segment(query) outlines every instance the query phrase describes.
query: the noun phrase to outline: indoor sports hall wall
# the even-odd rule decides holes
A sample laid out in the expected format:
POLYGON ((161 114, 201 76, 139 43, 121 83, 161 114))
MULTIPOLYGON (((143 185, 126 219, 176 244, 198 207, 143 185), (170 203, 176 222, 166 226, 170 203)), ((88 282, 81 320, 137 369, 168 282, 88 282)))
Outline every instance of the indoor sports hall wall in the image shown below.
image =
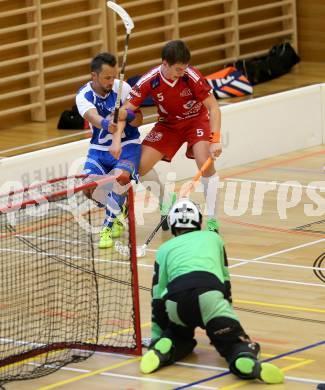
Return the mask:
MULTIPOLYGON (((221 169, 235 166, 289 152, 318 145, 325 143, 325 84, 319 84, 251 100, 222 107, 222 129, 223 154, 217 161, 216 165, 217 169, 221 169)), ((0 193, 8 192, 13 187, 27 186, 33 182, 73 174, 80 171, 87 152, 88 140, 75 142, 0 160, 0 193)), ((175 172, 169 180, 179 180, 191 177, 196 173, 195 161, 185 159, 185 145, 171 164, 161 162, 157 165, 157 169, 164 180, 168 172, 175 172)), ((152 125, 146 125, 141 128, 142 138, 151 129, 152 125)))
MULTIPOLYGON (((0 5, 0 84, 2 91, 0 98, 0 128, 7 128, 28 121, 44 121, 57 116, 65 109, 70 109, 74 102, 74 96, 80 85, 89 79, 89 59, 100 51, 109 50, 117 54, 121 62, 123 51, 125 32, 121 21, 116 19, 116 15, 107 11, 105 0, 1 0, 0 5)), ((164 42, 170 39, 180 38, 185 40, 191 49, 193 58, 192 62, 206 75, 239 58, 249 58, 266 53, 272 46, 286 40, 290 41, 298 51, 304 61, 324 61, 325 31, 324 22, 325 8, 322 0, 135 0, 117 0, 134 18, 135 28, 131 35, 128 59, 127 78, 142 73, 160 61, 160 51, 164 42)))
MULTIPOLYGON (((112 12, 108 12, 105 0, 1 0, 0 5, 0 76, 0 82, 3 92, 0 96, 0 128, 30 120, 42 122, 57 116, 65 109, 70 109, 74 102, 74 95, 83 83, 89 80, 89 61, 98 52, 109 50, 118 56, 121 63, 124 48, 125 30, 122 21, 112 12)), ((272 46, 288 39, 297 49, 296 0, 117 0, 118 4, 122 5, 134 20, 135 27, 131 35, 126 72, 127 77, 141 74, 159 62, 161 49, 165 41, 179 38, 184 39, 192 51, 192 62, 205 74, 213 73, 216 69, 239 58, 245 58, 266 53, 272 46)))

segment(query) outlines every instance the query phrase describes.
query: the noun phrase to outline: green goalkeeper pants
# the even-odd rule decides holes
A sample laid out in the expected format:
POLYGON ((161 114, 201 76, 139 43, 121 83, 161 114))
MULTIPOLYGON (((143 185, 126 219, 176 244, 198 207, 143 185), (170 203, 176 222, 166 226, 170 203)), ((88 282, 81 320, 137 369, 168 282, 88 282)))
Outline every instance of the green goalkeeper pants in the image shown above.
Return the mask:
POLYGON ((172 295, 166 300, 165 305, 169 320, 168 326, 164 331, 162 337, 169 337, 173 342, 174 349, 169 364, 175 361, 183 358, 192 352, 196 344, 194 337, 194 332, 196 327, 200 327, 206 330, 207 335, 214 346, 217 350, 228 362, 231 370, 238 375, 233 363, 239 356, 247 356, 257 359, 260 349, 258 344, 252 342, 242 327, 229 301, 224 298, 223 294, 219 291, 201 288, 188 290, 172 295))

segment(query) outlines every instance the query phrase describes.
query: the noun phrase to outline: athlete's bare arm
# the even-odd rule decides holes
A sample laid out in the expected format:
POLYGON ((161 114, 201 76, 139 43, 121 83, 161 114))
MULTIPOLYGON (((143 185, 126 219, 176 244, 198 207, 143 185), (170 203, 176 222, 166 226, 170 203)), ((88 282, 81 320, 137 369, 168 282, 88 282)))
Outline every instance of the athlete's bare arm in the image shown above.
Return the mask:
POLYGON ((99 114, 96 108, 91 108, 93 109, 89 109, 84 115, 84 119, 85 119, 94 126, 100 129, 102 128, 102 122, 104 118, 100 115, 99 114))
MULTIPOLYGON (((211 95, 203 101, 203 103, 207 109, 209 113, 209 114, 211 133, 220 133, 221 125, 221 112, 217 101, 213 95, 211 95)), ((210 146, 209 153, 210 151, 210 156, 214 159, 219 156, 222 152, 222 146, 220 142, 218 143, 211 143, 210 146)))

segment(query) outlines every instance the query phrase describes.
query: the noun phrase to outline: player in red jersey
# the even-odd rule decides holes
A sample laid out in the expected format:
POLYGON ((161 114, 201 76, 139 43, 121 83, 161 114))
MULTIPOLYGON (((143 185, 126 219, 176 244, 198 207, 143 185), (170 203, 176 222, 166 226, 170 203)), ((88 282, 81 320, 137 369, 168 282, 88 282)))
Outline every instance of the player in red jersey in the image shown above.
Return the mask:
MULTIPOLYGON (((158 109, 158 121, 142 143, 142 154, 139 169, 140 176, 145 175, 158 161, 163 160, 170 162, 183 143, 187 141, 187 148, 186 157, 195 159, 199 169, 210 156, 214 159, 220 155, 222 151, 220 140, 221 114, 219 107, 211 88, 197 69, 189 65, 191 54, 185 43, 180 40, 174 40, 167 43, 162 49, 162 64, 152 69, 143 76, 132 89, 124 107, 135 111, 150 93, 158 109)), ((207 226, 209 230, 218 230, 219 224, 215 217, 217 199, 216 192, 212 191, 214 196, 207 197, 209 184, 216 188, 218 179, 212 163, 204 173, 202 179, 207 205, 208 222, 207 226)))

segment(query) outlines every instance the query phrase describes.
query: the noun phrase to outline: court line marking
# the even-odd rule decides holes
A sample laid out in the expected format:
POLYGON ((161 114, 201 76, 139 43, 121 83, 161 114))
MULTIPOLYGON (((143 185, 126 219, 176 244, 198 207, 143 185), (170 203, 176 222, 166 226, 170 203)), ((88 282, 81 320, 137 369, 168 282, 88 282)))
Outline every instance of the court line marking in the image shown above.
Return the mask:
MULTIPOLYGON (((297 245, 289 248, 284 249, 261 256, 256 257, 252 259, 241 259, 234 257, 229 257, 229 260, 235 261, 239 261, 239 263, 230 265, 228 268, 236 268, 249 263, 253 263, 268 264, 281 266, 286 267, 291 267, 311 269, 319 269, 318 267, 314 267, 306 266, 291 264, 278 263, 266 262, 258 261, 260 260, 267 259, 281 254, 286 253, 318 244, 325 241, 325 238, 321 238, 323 239, 308 242, 304 244, 297 245)), ((142 263, 138 263, 139 266, 148 267, 152 267, 154 266, 142 263)), ((145 249, 148 251, 153 252, 157 252, 157 249, 145 249)), ((324 270, 323 268, 319 270, 324 270)))
POLYGON ((239 182, 261 183, 266 184, 274 184, 277 186, 283 186, 297 188, 301 188, 316 189, 321 191, 325 191, 325 187, 321 187, 305 185, 297 184, 286 184, 286 182, 269 181, 265 181, 248 179, 231 178, 227 178, 224 180, 228 181, 239 182))
MULTIPOLYGON (((104 373, 98 374, 102 376, 116 377, 124 379, 143 381, 156 383, 178 385, 185 385, 185 383, 165 380, 161 379, 153 378, 148 378, 121 374, 109 373, 104 373)), ((176 362, 175 365, 193 368, 204 369, 215 371, 221 371, 225 372, 229 370, 226 368, 195 364, 176 362)), ((322 380, 302 378, 298 377, 286 376, 285 379, 291 381, 305 383, 313 383, 317 384, 322 382, 322 380)), ((61 370, 82 373, 90 373, 90 370, 74 368, 70 367, 62 367, 61 370)), ((193 388, 212 390, 219 390, 215 387, 201 386, 193 386, 193 388)), ((296 358, 302 361, 298 365, 308 364, 314 362, 313 360, 302 359, 296 358)), ((283 371, 296 368, 292 366, 297 366, 297 364, 289 366, 282 369, 283 371)), ((285 357, 282 359, 290 359, 285 357)), ((41 388, 37 390, 41 390, 45 388, 41 388)), ((247 384, 250 382, 244 382, 247 384)), ((264 355, 269 355, 267 354, 261 354, 264 355)), ((293 358, 291 360, 295 359, 293 358)))
POLYGON ((324 233, 306 231, 302 230, 292 230, 278 227, 262 225, 246 222, 242 221, 238 221, 228 217, 220 217, 220 220, 224 221, 230 224, 233 224, 243 226, 251 229, 255 229, 259 231, 268 231, 280 233, 284 233, 294 235, 312 237, 325 237, 324 233))
POLYGON ((282 172, 289 171, 297 173, 306 173, 310 174, 313 173, 317 174, 321 173, 324 174, 324 172, 321 168, 318 170, 314 169, 302 168, 294 168, 296 167, 288 168, 281 167, 277 168, 275 167, 270 169, 282 171, 284 171, 282 172))
MULTIPOLYGON (((311 283, 295 281, 282 279, 267 278, 263 277, 259 277, 247 275, 241 275, 230 273, 230 276, 233 277, 243 278, 255 280, 263 280, 267 281, 274 282, 289 284, 293 284, 309 286, 325 288, 325 284, 317 283, 311 283)), ((139 266, 146 268, 153 268, 153 265, 149 265, 141 263, 138 263, 138 267, 139 266)), ((228 267, 231 268, 231 266, 228 267)))
MULTIPOLYGON (((117 377, 126 379, 130 379, 142 381, 161 383, 176 385, 186 385, 181 382, 168 381, 151 378, 146 378, 121 374, 107 373, 103 372, 98 375, 117 377)), ((201 369, 210 369, 224 372, 229 370, 228 369, 219 367, 207 366, 195 364, 185 363, 179 362, 175 365, 194 367, 201 369)), ((63 367, 60 369, 67 371, 71 371, 85 373, 85 375, 79 375, 80 379, 73 378, 73 381, 79 380, 83 379, 83 377, 96 375, 93 371, 68 367, 63 367)), ((111 353, 108 354, 113 357, 117 357, 126 358, 127 360, 122 363, 125 364, 131 363, 130 360, 138 360, 141 358, 132 359, 128 359, 127 355, 118 355, 111 353)), ((287 357, 285 356, 281 358, 283 359, 300 361, 299 365, 301 365, 308 360, 301 358, 287 357)), ((218 388, 214 387, 213 388, 205 386, 195 385, 194 388, 210 390, 211 389, 218 390, 218 388)), ((52 388, 59 387, 57 383, 39 389, 39 390, 43 390, 52 388)), ((267 354, 263 353, 262 356, 269 356, 273 357, 277 355, 267 354)), ((151 323, 146 323, 141 325, 142 328, 147 326, 151 323)), ((299 382, 304 382, 304 378, 299 378, 299 382)), ((64 382, 65 385, 67 381, 62 381, 58 383, 64 382)), ((211 350, 212 350, 212 347, 207 347, 211 350)), ((297 366, 298 362, 294 365, 297 366)), ((311 359, 310 362, 314 362, 311 359)), ((122 364, 118 364, 120 367, 122 364)), ((71 382, 71 380, 68 381, 71 382)))
MULTIPOLYGON (((273 282, 301 285, 319 287, 321 288, 325 288, 325 284, 317 283, 312 283, 302 282, 290 280, 279 279, 260 277, 253 276, 247 275, 241 275, 230 273, 230 276, 239 278, 255 280, 263 280, 273 282)), ((234 268, 238 266, 247 264, 251 261, 247 260, 249 261, 243 261, 242 263, 234 265, 229 266, 229 268, 234 268)), ((153 265, 148 265, 141 263, 137 264, 142 267, 153 268, 153 265)), ((101 261, 108 262, 100 259, 96 259, 96 261, 101 261)), ((266 255, 259 258, 267 257, 271 256, 270 255, 266 255)), ((112 266, 113 265, 118 262, 116 262, 112 262, 112 266)), ((119 262, 120 263, 124 264, 124 262, 119 262)), ((39 252, 35 253, 36 254, 39 252)))
POLYGON ((85 373, 72 378, 71 378, 61 381, 40 388, 37 390, 49 390, 55 388, 60 387, 66 384, 72 383, 86 378, 100 374, 106 371, 112 370, 135 362, 140 360, 140 356, 136 358, 132 358, 122 362, 104 367, 104 368, 99 369, 85 373))
MULTIPOLYGON (((64 258, 76 260, 82 260, 93 261, 89 257, 65 255, 59 252, 60 253, 52 252, 41 252, 34 250, 23 250, 7 248, 0 248, 0 252, 6 252, 30 254, 38 256, 42 256, 46 255, 51 256, 57 256, 61 258, 64 258)), ((117 260, 94 258, 95 263, 96 262, 101 262, 109 264, 114 267, 114 264, 121 264, 129 267, 129 262, 126 261, 128 260, 121 261, 123 260, 117 260)), ((30 261, 30 258, 25 260, 30 261)))
MULTIPOLYGON (((132 376, 123 374, 119 374, 102 372, 98 375, 107 376, 148 382, 167 384, 178 385, 182 386, 187 384, 181 382, 171 381, 158 379, 154 378, 148 378, 136 376, 132 376)), ((177 361, 176 365, 187 367, 202 369, 206 369, 216 371, 221 371, 226 372, 229 370, 226 368, 212 366, 195 364, 178 362, 177 361)), ((296 360, 300 362, 289 366, 281 370, 286 371, 293 368, 314 362, 314 360, 300 358, 284 357, 281 359, 288 360, 296 360)), ((82 373, 88 376, 96 375, 93 371, 84 369, 73 368, 69 367, 62 367, 61 370, 82 373)), ((61 381, 52 385, 40 388, 38 389, 41 390, 49 389, 52 388, 61 386, 67 381, 61 381)), ((210 390, 218 390, 218 388, 205 386, 196 385, 192 387, 194 388, 210 390)), ((297 380, 304 383, 304 378, 297 378, 292 380, 297 380)), ((269 356, 273 357, 277 355, 264 354, 263 352, 262 356, 269 356)), ((130 361, 135 359, 128 359, 122 363, 130 363, 130 361)), ((119 355, 122 357, 127 358, 127 356, 119 355)), ((77 378, 84 376, 85 375, 80 375, 77 378)), ((237 382, 235 387, 239 387, 237 382)), ((114 354, 109 354, 113 357, 114 357, 114 354)), ((209 349, 211 350, 214 348, 210 347, 209 349)), ((77 380, 76 377, 75 376, 74 381, 77 380)), ((245 385, 249 382, 244 382, 245 385)))
POLYGON ((276 166, 290 163, 294 161, 298 161, 301 160, 321 154, 325 154, 325 151, 321 150, 320 151, 316 151, 303 154, 298 156, 280 160, 269 163, 263 164, 253 168, 249 168, 241 170, 231 174, 222 176, 221 179, 226 180, 224 179, 230 178, 252 172, 257 171, 259 171, 267 168, 276 166))
POLYGON ((269 278, 261 277, 257 277, 246 275, 240 275, 231 273, 230 276, 240 278, 254 280, 261 280, 265 281, 282 283, 287 284, 293 284, 298 285, 311 286, 316 287, 325 288, 325 284, 315 283, 300 282, 291 280, 279 279, 269 278))
POLYGON ((273 307, 286 309, 298 311, 310 312, 321 313, 325 313, 325 309, 317 309, 304 307, 298 306, 280 304, 276 304, 259 301, 252 301, 246 300, 236 299, 235 298, 234 303, 239 303, 255 305, 269 307, 273 307))
MULTIPOLYGON (((255 263, 263 265, 272 265, 282 267, 297 268, 310 270, 314 270, 325 271, 325 268, 309 266, 305 266, 294 264, 279 263, 273 262, 264 261, 252 260, 236 259, 228 258, 228 260, 244 262, 243 261, 247 264, 250 263, 255 263)), ((237 266, 235 265, 232 265, 227 268, 234 268, 237 266)))
MULTIPOLYGON (((164 384, 179 385, 183 385, 186 383, 182 382, 179 382, 167 380, 158 379, 154 378, 149 378, 138 376, 133 376, 122 374, 108 373, 104 373, 100 375, 114 377, 125 379, 129 379, 141 381, 145 382, 158 383, 164 384)), ((203 386, 197 385, 199 386, 193 386, 193 388, 201 389, 204 390, 217 390, 219 389, 215 387, 203 386)))
MULTIPOLYGON (((109 373, 105 373, 98 374, 102 376, 118 377, 118 378, 134 380, 149 382, 165 384, 180 385, 185 385, 185 383, 165 380, 161 379, 153 378, 148 378, 121 374, 109 373)), ((178 362, 174 364, 176 365, 186 367, 211 370, 214 371, 221 371, 225 372, 229 370, 226 368, 204 365, 178 362)), ((321 383, 321 380, 296 377, 286 376, 285 379, 291 381, 305 383, 321 383)), ((61 370, 82 373, 89 373, 92 371, 85 369, 69 367, 62 367, 61 370)), ((315 361, 308 359, 297 358, 283 357, 284 360, 298 360, 300 361, 299 365, 308 364, 315 361)), ((193 386, 193 388, 203 389, 210 390, 219 390, 215 387, 201 386, 193 386)), ((292 369, 297 366, 298 362, 297 364, 288 366, 282 369, 283 371, 292 369)), ((262 353, 262 356, 276 356, 262 353)), ((128 356, 124 356, 125 359, 128 356)), ((244 382, 247 384, 250 382, 244 382)), ((42 390, 43 388, 37 389, 42 390)))
MULTIPOLYGON (((255 263, 263 265, 272 265, 281 267, 296 268, 311 270, 325 271, 325 268, 320 267, 306 266, 294 264, 279 263, 263 261, 234 258, 228 257, 228 260, 241 262, 238 264, 234 264, 229 266, 228 268, 235 268, 238 266, 250 263, 255 263)), ((53 255, 58 255, 61 257, 69 258, 70 259, 89 260, 90 259, 85 257, 79 256, 70 256, 61 254, 46 252, 39 252, 35 250, 19 250, 8 248, 0 248, 0 252, 7 252, 29 254, 33 254, 41 256, 46 255, 55 256, 53 255)), ((122 261, 106 259, 94 258, 95 263, 96 262, 110 263, 113 265, 120 264, 128 266, 128 263, 126 261, 122 261)), ((146 268, 153 268, 153 265, 141 263, 138 263, 139 266, 146 268)))
POLYGON ((323 379, 317 379, 303 378, 291 376, 285 376, 286 380, 297 382, 308 383, 316 384, 324 383, 325 380, 323 379))
MULTIPOLYGON (((268 359, 262 360, 264 362, 269 362, 275 360, 301 352, 318 347, 324 344, 325 344, 325 340, 322 340, 322 341, 299 348, 280 354, 268 359)), ((216 379, 217 379, 228 375, 232 373, 228 370, 229 371, 216 375, 212 376, 196 381, 191 382, 184 386, 173 389, 174 390, 179 390, 187 388, 192 387, 195 385, 210 381, 216 379)))
MULTIPOLYGON (((277 254, 284 253, 293 249, 291 248, 285 250, 277 252, 273 254, 266 255, 253 259, 244 259, 228 257, 228 259, 232 261, 237 261, 241 264, 234 264, 229 266, 228 268, 233 268, 250 263, 254 263, 270 265, 286 267, 293 268, 297 268, 313 270, 325 271, 325 268, 319 267, 306 266, 294 264, 279 263, 263 261, 258 261, 261 259, 271 257, 277 254)), ((35 250, 21 250, 9 248, 0 248, 0 252, 6 252, 19 253, 40 255, 42 256, 46 254, 51 256, 56 255, 67 258, 83 260, 90 260, 86 257, 80 256, 70 256, 61 254, 46 252, 39 252, 35 250)), ((94 258, 94 261, 99 262, 116 264, 129 265, 124 261, 120 261, 116 260, 112 261, 109 259, 94 258)), ((153 268, 153 265, 141 263, 138 263, 139 266, 146 268, 153 268)), ((309 243, 298 246, 298 248, 301 247, 312 245, 312 243, 309 243)), ((151 248, 150 252, 156 252, 157 250, 151 248)), ((323 239, 315 242, 323 241, 323 239)))
MULTIPOLYGON (((222 372, 228 371, 228 368, 216 366, 207 365, 181 362, 176 362, 175 364, 180 366, 192 368, 204 369, 214 371, 224 371, 222 372)), ((296 361, 300 363, 309 360, 314 363, 314 360, 302 358, 284 357, 283 356, 282 360, 296 361)), ((206 350, 212 351, 216 352, 214 348, 213 347, 203 346, 199 344, 198 344, 196 348, 206 350)), ((277 355, 271 354, 262 353, 261 356, 269 357, 273 357, 277 355)))
MULTIPOLYGON (((320 239, 315 241, 312 241, 308 243, 302 244, 292 247, 278 251, 274 252, 261 256, 252 259, 253 261, 257 261, 268 258, 276 256, 280 254, 287 253, 295 250, 304 248, 318 244, 325 241, 325 237, 324 239, 320 239)), ((238 266, 247 264, 250 260, 248 260, 241 263, 229 266, 229 268, 233 268, 238 267, 238 266)))
MULTIPOLYGON (((99 374, 101 376, 115 377, 125 379, 136 380, 146 382, 150 382, 163 384, 180 385, 184 385, 185 383, 154 378, 150 378, 138 376, 133 376, 124 374, 108 373, 104 372, 99 374)), ((61 368, 63 371, 67 371, 83 373, 90 373, 93 371, 89 370, 81 369, 69 367, 63 367, 61 368)), ((199 386, 193 386, 193 388, 195 388, 205 390, 217 390, 219 389, 215 387, 203 386, 197 385, 199 386)), ((38 390, 42 390, 47 389, 47 387, 43 387, 38 389, 38 390)))
MULTIPOLYGON (((60 354, 63 350, 52 350, 54 351, 45 352, 37 355, 30 358, 24 359, 23 360, 0 367, 0 371, 8 368, 9 367, 15 367, 16 365, 20 365, 29 364, 38 366, 40 365, 37 361, 41 359, 45 355, 50 356, 60 354)), ((108 338, 116 335, 125 333, 130 330, 133 330, 133 328, 126 328, 128 329, 123 329, 119 331, 111 332, 107 334, 98 337, 98 341, 103 341, 108 338)), ((17 341, 10 339, 0 339, 0 341, 10 342, 14 342, 14 344, 23 345, 27 344, 37 346, 43 346, 47 344, 33 343, 26 341, 17 341)), ((128 355, 98 352, 101 354, 112 355, 129 359, 128 355)), ((145 328, 151 326, 151 322, 145 322, 147 323, 141 324, 141 328, 145 328)), ((89 339, 88 342, 94 342, 94 339, 89 339)), ((45 365, 51 367, 51 363, 45 365)), ((87 350, 80 350, 83 351, 87 354, 87 350)), ((85 370, 85 372, 89 372, 89 370, 85 370)), ((60 367, 61 370, 65 367, 60 367)))
MULTIPOLYGON (((286 356, 282 358, 283 360, 296 361, 298 362, 308 360, 312 360, 310 359, 300 358, 298 357, 286 356)), ((264 356, 270 358, 277 356, 274 354, 263 353, 265 352, 261 353, 262 358, 264 356)))
MULTIPOLYGON (((246 259, 248 260, 236 258, 229 258, 230 260, 245 261, 254 261, 275 256, 279 254, 285 253, 299 249, 317 244, 322 242, 325 241, 325 238, 323 238, 318 240, 309 242, 304 244, 302 244, 292 247, 281 250, 280 251, 272 252, 268 254, 251 259, 246 259)), ((156 252, 159 250, 157 249, 148 249, 147 247, 146 251, 152 252, 156 252)))
MULTIPOLYGON (((245 386, 246 385, 248 385, 253 382, 249 381, 246 381, 242 380, 241 381, 230 385, 224 386, 226 387, 221 387, 220 390, 228 390, 245 386)), ((309 364, 313 362, 313 360, 306 360, 306 361, 290 365, 280 369, 284 372, 291 370, 295 368, 309 364)))

